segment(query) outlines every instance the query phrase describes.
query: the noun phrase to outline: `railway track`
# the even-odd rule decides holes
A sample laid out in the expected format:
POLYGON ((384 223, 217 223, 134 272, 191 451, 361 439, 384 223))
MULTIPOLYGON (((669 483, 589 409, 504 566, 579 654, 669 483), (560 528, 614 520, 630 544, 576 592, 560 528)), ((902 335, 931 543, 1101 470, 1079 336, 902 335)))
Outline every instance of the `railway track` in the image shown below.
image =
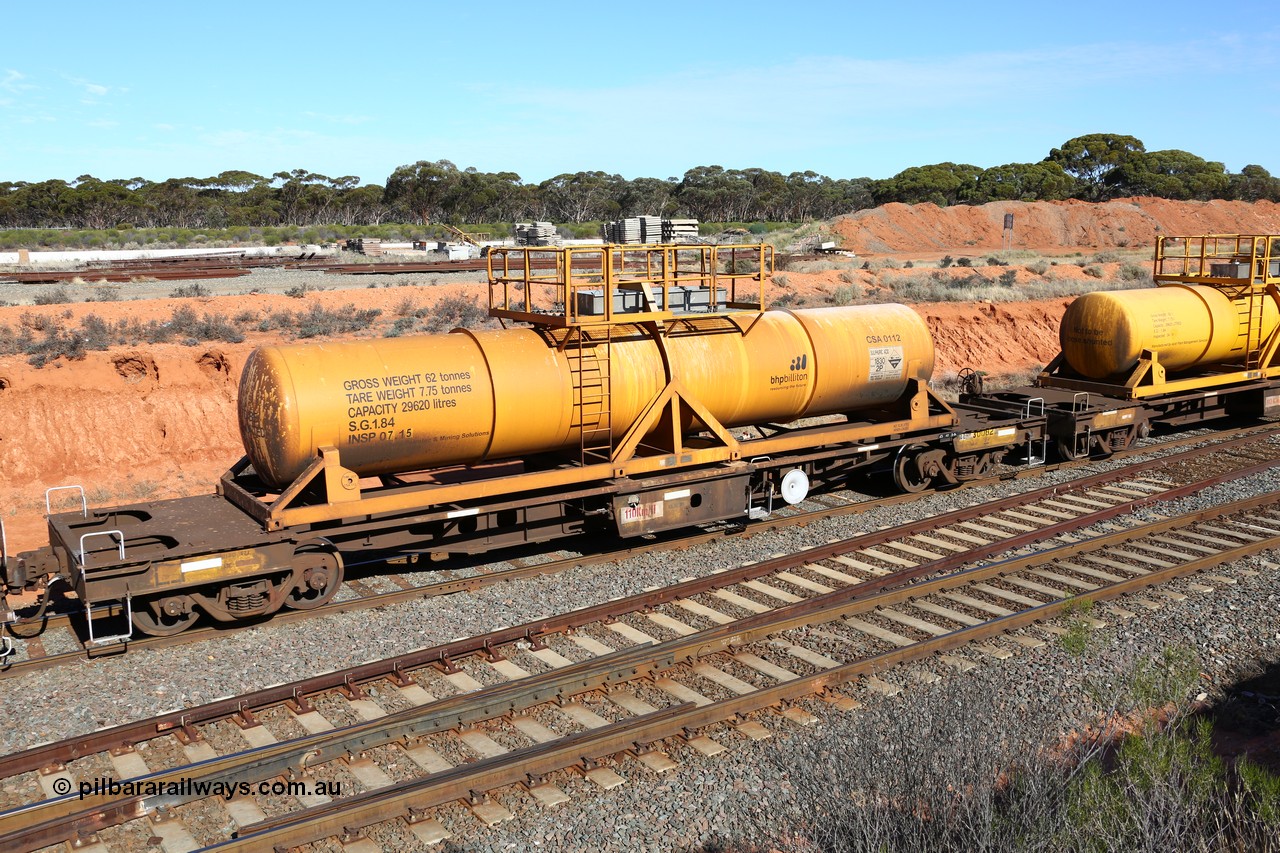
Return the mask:
MULTIPOLYGON (((935 669, 962 671, 1046 643, 1038 634, 1065 630, 1042 622, 1065 613, 1083 614, 1083 602, 1107 602, 1078 620, 1121 619, 1186 597, 1165 583, 1280 546, 1279 493, 1267 493, 1183 515, 1167 508, 1180 497, 1272 467, 1264 460, 1178 485, 1164 470, 1070 491, 954 512, 895 530, 879 531, 500 631, 39 747, 0 760, 7 810, 0 814, 0 849, 34 849, 64 841, 95 849, 159 840, 168 849, 252 850, 289 847, 335 836, 350 841, 374 823, 415 845, 474 830, 460 823, 464 809, 486 824, 509 818, 512 787, 547 805, 564 800, 562 773, 580 773, 600 788, 622 784, 635 761, 657 774, 671 770, 670 743, 710 756, 724 748, 705 728, 753 739, 769 736, 761 714, 777 713, 796 724, 814 720, 796 700, 815 695, 844 710, 857 704, 845 685, 889 694, 903 677, 936 681, 935 669), (199 796, 200 785, 286 785, 289 780, 309 787, 291 794, 199 796), (76 793, 90 778, 145 781, 161 793, 76 793), (1168 513, 1146 524, 1128 517, 1144 506, 1168 513), (927 659, 928 664, 889 677, 887 670, 927 659)), ((1235 581, 1227 575, 1207 575, 1186 589, 1192 594, 1235 581)))
MULTIPOLYGON (((138 259, 90 266, 73 270, 26 270, 0 271, 0 281, 33 284, 70 282, 78 278, 85 281, 127 282, 142 278, 166 280, 221 278, 247 275, 250 269, 259 268, 304 269, 342 275, 483 272, 489 268, 485 258, 445 261, 397 261, 349 263, 306 255, 296 256, 262 256, 210 255, 206 256, 138 259)), ((555 269, 555 259, 534 257, 529 266, 538 269, 555 269)), ((577 265, 589 266, 580 260, 577 265)))
MULTIPOLYGON (((422 598, 475 590, 506 581, 557 573, 579 567, 610 562, 649 551, 683 549, 719 539, 795 527, 915 500, 920 495, 896 495, 879 499, 851 501, 836 493, 814 497, 805 503, 816 509, 792 509, 744 528, 716 528, 642 542, 621 542, 594 553, 575 554, 543 561, 514 557, 505 568, 449 571, 452 577, 419 584, 395 572, 347 579, 335 600, 317 610, 280 612, 271 619, 272 624, 285 624, 325 614, 364 610, 422 598)), ((82 647, 85 634, 79 612, 65 612, 48 615, 41 629, 28 624, 12 632, 15 651, 0 669, 0 679, 72 663, 88 656, 114 655, 130 649, 156 649, 226 636, 228 632, 255 627, 260 623, 200 625, 169 637, 141 637, 117 647, 88 652, 82 647)), ((1110 481, 1220 452, 1231 452, 1277 434, 1280 430, 1270 426, 1242 428, 1213 437, 1191 436, 1160 442, 1158 449, 1164 453, 1189 446, 1177 455, 1168 455, 1121 470, 1101 473, 1005 499, 994 505, 1011 505, 1062 492, 1086 491, 1110 481)), ((1016 470, 964 484, 963 488, 976 488, 1002 481, 1092 464, 1091 459, 1016 470)), ((1115 454, 1112 459, 1151 454, 1158 448, 1147 445, 1115 454)), ((1237 464, 1251 464, 1252 457, 1240 457, 1237 464)))
MULTIPOLYGON (((151 259, 121 262, 72 270, 35 270, 0 272, 0 281, 27 284, 67 283, 78 279, 82 281, 123 283, 143 279, 164 280, 183 280, 225 278, 249 275, 251 270, 271 268, 298 269, 342 275, 476 272, 487 271, 487 260, 483 258, 456 261, 348 263, 308 257, 214 257, 209 258, 151 259)), ((554 268, 554 259, 533 261, 532 266, 539 269, 554 268)))
POLYGON ((91 264, 74 270, 22 270, 0 271, 0 281, 28 284, 57 283, 71 282, 77 279, 90 282, 130 282, 136 280, 184 280, 235 277, 249 274, 252 269, 273 268, 325 270, 333 266, 335 262, 306 255, 290 256, 257 256, 242 254, 225 254, 177 257, 141 258, 107 263, 91 264))

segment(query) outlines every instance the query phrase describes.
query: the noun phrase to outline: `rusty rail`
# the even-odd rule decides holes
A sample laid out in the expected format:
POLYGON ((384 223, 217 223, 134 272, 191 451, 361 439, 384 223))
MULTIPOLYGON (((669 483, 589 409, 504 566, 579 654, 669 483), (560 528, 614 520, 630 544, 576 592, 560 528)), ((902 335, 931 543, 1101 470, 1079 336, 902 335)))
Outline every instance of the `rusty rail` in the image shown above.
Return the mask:
MULTIPOLYGON (((1269 493, 1098 537, 915 584, 905 584, 899 576, 868 581, 655 645, 643 645, 367 722, 255 750, 246 764, 243 753, 201 763, 198 782, 257 781, 413 736, 456 728, 610 684, 650 677, 686 661, 693 661, 797 627, 868 611, 1085 552, 1090 552, 1275 502, 1276 494, 1269 493)), ((648 743, 739 714, 778 704, 892 665, 947 650, 1059 614, 1070 602, 1064 598, 937 637, 700 708, 686 704, 535 746, 266 821, 248 828, 242 836, 212 849, 260 849, 252 845, 292 846, 406 813, 406 808, 423 809, 456 800, 473 790, 490 789, 648 743), (330 821, 340 816, 346 822, 337 828, 330 821)), ((46 802, 37 813, 46 818, 32 826, 25 812, 0 818, 0 846, 34 849, 190 801, 190 796, 153 796, 82 802, 69 798, 46 802)), ((1244 545, 1071 596, 1071 600, 1103 600, 1274 547, 1279 536, 1244 545)), ((908 573, 914 577, 947 570, 961 555, 965 564, 986 548, 929 562, 908 573)), ((1054 527, 1080 528, 1097 522, 1093 513, 1054 527)), ((146 777, 160 782, 185 772, 181 768, 146 777)))
MULTIPOLYGON (((638 717, 572 736, 572 744, 560 740, 530 747, 473 764, 460 765, 445 774, 435 774, 267 820, 245 828, 237 837, 207 849, 224 853, 291 847, 333 836, 349 835, 351 830, 457 800, 473 790, 487 790, 524 780, 529 773, 546 773, 581 763, 586 757, 602 757, 756 711, 795 700, 908 661, 918 660, 1051 618, 1084 601, 1102 601, 1277 547, 1280 537, 1252 543, 1025 610, 896 649, 703 706, 683 705, 664 709, 673 713, 666 718, 638 717)), ((1275 501, 1275 493, 1151 525, 1159 530, 1275 501)), ((899 591, 902 598, 928 594, 931 588, 964 585, 957 576, 899 591)), ((770 633, 815 620, 812 615, 789 618, 764 632, 770 633)), ((895 601, 897 596, 856 603, 835 610, 868 609, 895 601)), ((1011 565, 970 570, 980 577, 1014 570, 1011 565)), ((651 654, 668 645, 693 645, 686 640, 675 640, 658 647, 640 647, 651 654)), ((1045 561, 1051 558, 1041 553, 1018 562, 1045 561)), ((733 642, 743 644, 762 632, 758 631, 733 642)), ((833 594, 851 598, 853 587, 833 594)), ((834 615, 833 608, 824 608, 823 616, 834 615)))

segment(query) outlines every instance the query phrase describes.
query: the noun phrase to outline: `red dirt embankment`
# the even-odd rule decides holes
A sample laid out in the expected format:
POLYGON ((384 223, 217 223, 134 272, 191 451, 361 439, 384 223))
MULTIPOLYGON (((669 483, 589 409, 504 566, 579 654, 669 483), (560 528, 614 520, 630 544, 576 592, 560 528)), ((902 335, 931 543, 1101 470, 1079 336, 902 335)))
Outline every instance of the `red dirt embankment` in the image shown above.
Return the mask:
POLYGON ((1040 202, 995 202, 983 205, 940 208, 932 204, 909 205, 894 203, 836 219, 833 225, 844 247, 860 254, 906 253, 977 250, 1002 249, 1004 214, 1015 215, 1011 247, 1044 251, 1154 246, 1156 235, 1225 234, 1280 234, 1280 204, 1264 201, 1254 203, 1222 200, 1192 202, 1140 197, 1101 203, 1074 201, 1040 202))

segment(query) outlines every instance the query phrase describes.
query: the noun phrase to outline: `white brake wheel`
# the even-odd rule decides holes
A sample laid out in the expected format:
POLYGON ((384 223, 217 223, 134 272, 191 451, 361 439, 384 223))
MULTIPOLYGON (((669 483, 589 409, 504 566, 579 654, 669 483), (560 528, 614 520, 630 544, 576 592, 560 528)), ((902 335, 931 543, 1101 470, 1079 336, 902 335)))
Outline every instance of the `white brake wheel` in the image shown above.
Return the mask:
POLYGON ((801 502, 807 497, 810 486, 809 478, 802 469, 793 469, 784 476, 781 483, 781 494, 786 503, 790 505, 795 505, 801 502))

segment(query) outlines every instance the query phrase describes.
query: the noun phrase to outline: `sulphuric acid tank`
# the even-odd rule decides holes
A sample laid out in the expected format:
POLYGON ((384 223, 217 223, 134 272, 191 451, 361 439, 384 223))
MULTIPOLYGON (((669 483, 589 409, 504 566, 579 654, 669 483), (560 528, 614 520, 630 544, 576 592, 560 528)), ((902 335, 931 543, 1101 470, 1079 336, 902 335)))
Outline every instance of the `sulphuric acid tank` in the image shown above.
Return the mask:
MULTIPOLYGON (((1234 300, 1215 287, 1175 284, 1155 288, 1089 293, 1074 300, 1064 314, 1060 328, 1060 344, 1067 363, 1076 371, 1089 378, 1102 379, 1129 372, 1137 364, 1144 348, 1157 353, 1161 364, 1169 370, 1182 370, 1204 364, 1240 362, 1244 360, 1250 312, 1247 298, 1234 300)), ((1263 339, 1276 328, 1278 311, 1271 298, 1263 298, 1263 339)))
MULTIPOLYGON (((594 362, 604 350, 586 351, 584 364, 536 330, 523 328, 348 342, 264 346, 253 351, 245 365, 239 388, 239 425, 246 452, 257 473, 272 486, 285 486, 303 472, 324 445, 339 448, 342 465, 366 476, 502 459, 578 446, 580 419, 592 423, 593 414, 575 418, 575 382, 585 375, 584 386, 602 371, 609 375, 612 416, 601 422, 620 438, 664 386, 664 372, 658 344, 634 326, 615 327, 606 366, 594 362)), ((934 344, 921 316, 904 305, 888 304, 733 315, 744 333, 720 331, 667 338, 671 370, 685 393, 700 402, 725 426, 780 422, 877 406, 900 398, 910 379, 928 380, 934 365, 934 344)))

